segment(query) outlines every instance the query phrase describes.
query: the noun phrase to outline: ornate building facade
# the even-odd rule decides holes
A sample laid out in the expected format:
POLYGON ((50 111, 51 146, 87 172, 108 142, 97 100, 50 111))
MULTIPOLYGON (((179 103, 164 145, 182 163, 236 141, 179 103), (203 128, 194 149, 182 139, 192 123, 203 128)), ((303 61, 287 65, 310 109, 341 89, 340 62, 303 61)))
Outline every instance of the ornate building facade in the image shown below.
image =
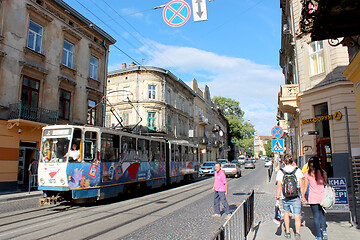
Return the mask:
POLYGON ((4 191, 16 190, 18 186, 25 186, 28 181, 27 169, 32 158, 37 160, 41 139, 41 133, 42 127, 48 124, 90 124, 102 126, 104 113, 104 108, 100 102, 106 88, 106 81, 109 45, 116 43, 114 39, 64 2, 60 0, 26 0, 8 1, 0 0, 0 143, 0 189, 4 191))

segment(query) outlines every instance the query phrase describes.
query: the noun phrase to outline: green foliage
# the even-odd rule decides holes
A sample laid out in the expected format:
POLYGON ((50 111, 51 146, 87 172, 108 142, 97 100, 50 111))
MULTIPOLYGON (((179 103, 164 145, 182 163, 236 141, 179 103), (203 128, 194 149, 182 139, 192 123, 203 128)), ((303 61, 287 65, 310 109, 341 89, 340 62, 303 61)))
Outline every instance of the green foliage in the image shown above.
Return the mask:
POLYGON ((264 141, 267 141, 266 145, 264 145, 265 151, 266 151, 266 155, 269 157, 274 157, 274 153, 272 152, 271 139, 265 138, 264 141))
POLYGON ((239 102, 229 98, 219 97, 215 96, 212 100, 215 101, 222 111, 224 115, 227 119, 229 124, 229 133, 231 140, 237 145, 241 146, 245 151, 249 151, 249 147, 251 148, 252 156, 254 155, 254 136, 255 130, 254 125, 247 121, 244 121, 243 117, 244 115, 244 111, 242 111, 239 105, 239 102))

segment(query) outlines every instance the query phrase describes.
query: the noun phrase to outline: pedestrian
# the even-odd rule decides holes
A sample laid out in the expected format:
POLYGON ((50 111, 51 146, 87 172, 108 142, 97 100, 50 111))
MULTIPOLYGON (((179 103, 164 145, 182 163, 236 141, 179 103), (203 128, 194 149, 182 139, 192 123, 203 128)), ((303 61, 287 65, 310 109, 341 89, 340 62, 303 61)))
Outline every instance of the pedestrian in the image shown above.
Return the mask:
POLYGON ((29 189, 30 187, 29 192, 31 188, 36 187, 37 183, 36 181, 37 173, 37 163, 35 159, 32 159, 30 162, 28 169, 29 177, 29 189))
POLYGON ((228 186, 225 174, 221 171, 221 164, 218 162, 215 164, 214 183, 212 190, 214 193, 214 211, 215 213, 211 216, 215 217, 219 217, 221 216, 220 211, 220 202, 221 202, 224 208, 224 210, 227 215, 225 219, 229 218, 231 214, 230 212, 230 208, 226 199, 226 197, 228 193, 228 186))
POLYGON ((304 185, 305 190, 309 185, 309 192, 308 201, 304 200, 303 202, 306 203, 306 202, 310 205, 312 212, 316 235, 315 240, 329 239, 326 230, 326 220, 323 209, 320 205, 323 198, 325 189, 325 185, 328 181, 327 176, 325 171, 321 168, 319 160, 317 157, 311 157, 308 162, 308 166, 309 170, 304 173, 305 180, 304 185))
POLYGON ((303 175, 300 169, 292 165, 293 161, 293 157, 289 154, 285 154, 283 160, 285 167, 280 169, 277 173, 276 180, 277 185, 276 192, 276 200, 282 199, 284 212, 285 238, 291 238, 290 227, 290 211, 294 214, 295 222, 295 239, 297 240, 301 239, 300 233, 301 219, 301 205, 303 194, 302 195, 303 187, 303 175))

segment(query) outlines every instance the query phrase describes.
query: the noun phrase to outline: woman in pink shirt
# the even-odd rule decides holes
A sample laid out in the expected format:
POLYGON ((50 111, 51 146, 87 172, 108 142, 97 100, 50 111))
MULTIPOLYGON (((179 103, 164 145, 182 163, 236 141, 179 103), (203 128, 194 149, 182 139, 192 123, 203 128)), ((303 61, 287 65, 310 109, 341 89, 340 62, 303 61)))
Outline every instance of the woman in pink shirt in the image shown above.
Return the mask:
POLYGON ((313 214, 314 224, 317 236, 314 238, 317 240, 328 239, 326 231, 326 221, 323 210, 320 204, 324 195, 325 184, 328 180, 325 172, 321 168, 318 158, 314 157, 311 157, 308 162, 309 170, 304 173, 305 182, 304 185, 304 189, 307 189, 309 183, 309 191, 308 202, 310 205, 313 214), (322 228, 322 233, 321 231, 322 228))

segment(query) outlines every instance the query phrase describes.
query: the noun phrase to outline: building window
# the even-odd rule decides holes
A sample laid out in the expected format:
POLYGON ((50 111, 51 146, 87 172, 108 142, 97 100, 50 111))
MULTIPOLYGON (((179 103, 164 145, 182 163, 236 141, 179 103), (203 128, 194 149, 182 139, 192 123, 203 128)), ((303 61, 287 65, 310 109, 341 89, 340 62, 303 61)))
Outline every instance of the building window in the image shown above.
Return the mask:
POLYGON ((27 106, 36 108, 38 107, 39 89, 39 82, 35 80, 29 79, 31 78, 24 77, 23 80, 22 91, 21 102, 23 106, 27 106))
POLYGON ((148 112, 148 128, 151 130, 155 130, 156 124, 156 113, 154 112, 148 112))
POLYGON ((64 41, 63 53, 62 64, 70 68, 73 68, 73 61, 74 49, 74 45, 69 42, 65 40, 64 41))
POLYGON ((105 118, 105 126, 108 128, 112 127, 111 126, 111 115, 106 115, 105 118))
POLYGON ((155 99, 155 95, 156 91, 155 93, 156 88, 155 87, 157 86, 153 85, 149 85, 148 88, 148 93, 149 99, 155 99))
POLYGON ((130 87, 128 86, 129 87, 124 87, 123 90, 124 94, 123 92, 124 99, 122 100, 126 101, 129 101, 130 99, 131 92, 130 91, 130 87))
POLYGON ((171 118, 172 117, 168 116, 167 123, 167 129, 170 131, 172 131, 171 118))
POLYGON ((59 110, 59 118, 60 118, 64 119, 69 120, 70 112, 70 107, 71 93, 67 91, 63 90, 60 90, 59 110))
POLYGON ((96 58, 92 56, 90 58, 90 72, 89 77, 93 79, 98 80, 98 61, 100 61, 96 58))
POLYGON ((28 40, 27 47, 39 53, 42 53, 42 47, 43 31, 43 27, 32 21, 30 21, 29 27, 28 40))
POLYGON ((310 45, 310 59, 311 75, 313 76, 324 72, 325 70, 324 55, 323 42, 321 41, 317 41, 315 42, 311 42, 310 45))
MULTIPOLYGON (((326 121, 319 121, 315 122, 315 128, 319 133, 318 137, 330 137, 330 129, 329 120, 324 120, 326 121)), ((328 105, 327 103, 323 103, 314 106, 314 113, 316 119, 316 117, 327 116, 328 114, 328 105)))
POLYGON ((95 110, 96 102, 94 101, 89 99, 88 102, 88 114, 87 123, 90 125, 95 125, 96 115, 96 108, 95 110))
POLYGON ((129 113, 123 113, 122 120, 123 120, 122 125, 124 126, 128 126, 129 124, 129 113))

